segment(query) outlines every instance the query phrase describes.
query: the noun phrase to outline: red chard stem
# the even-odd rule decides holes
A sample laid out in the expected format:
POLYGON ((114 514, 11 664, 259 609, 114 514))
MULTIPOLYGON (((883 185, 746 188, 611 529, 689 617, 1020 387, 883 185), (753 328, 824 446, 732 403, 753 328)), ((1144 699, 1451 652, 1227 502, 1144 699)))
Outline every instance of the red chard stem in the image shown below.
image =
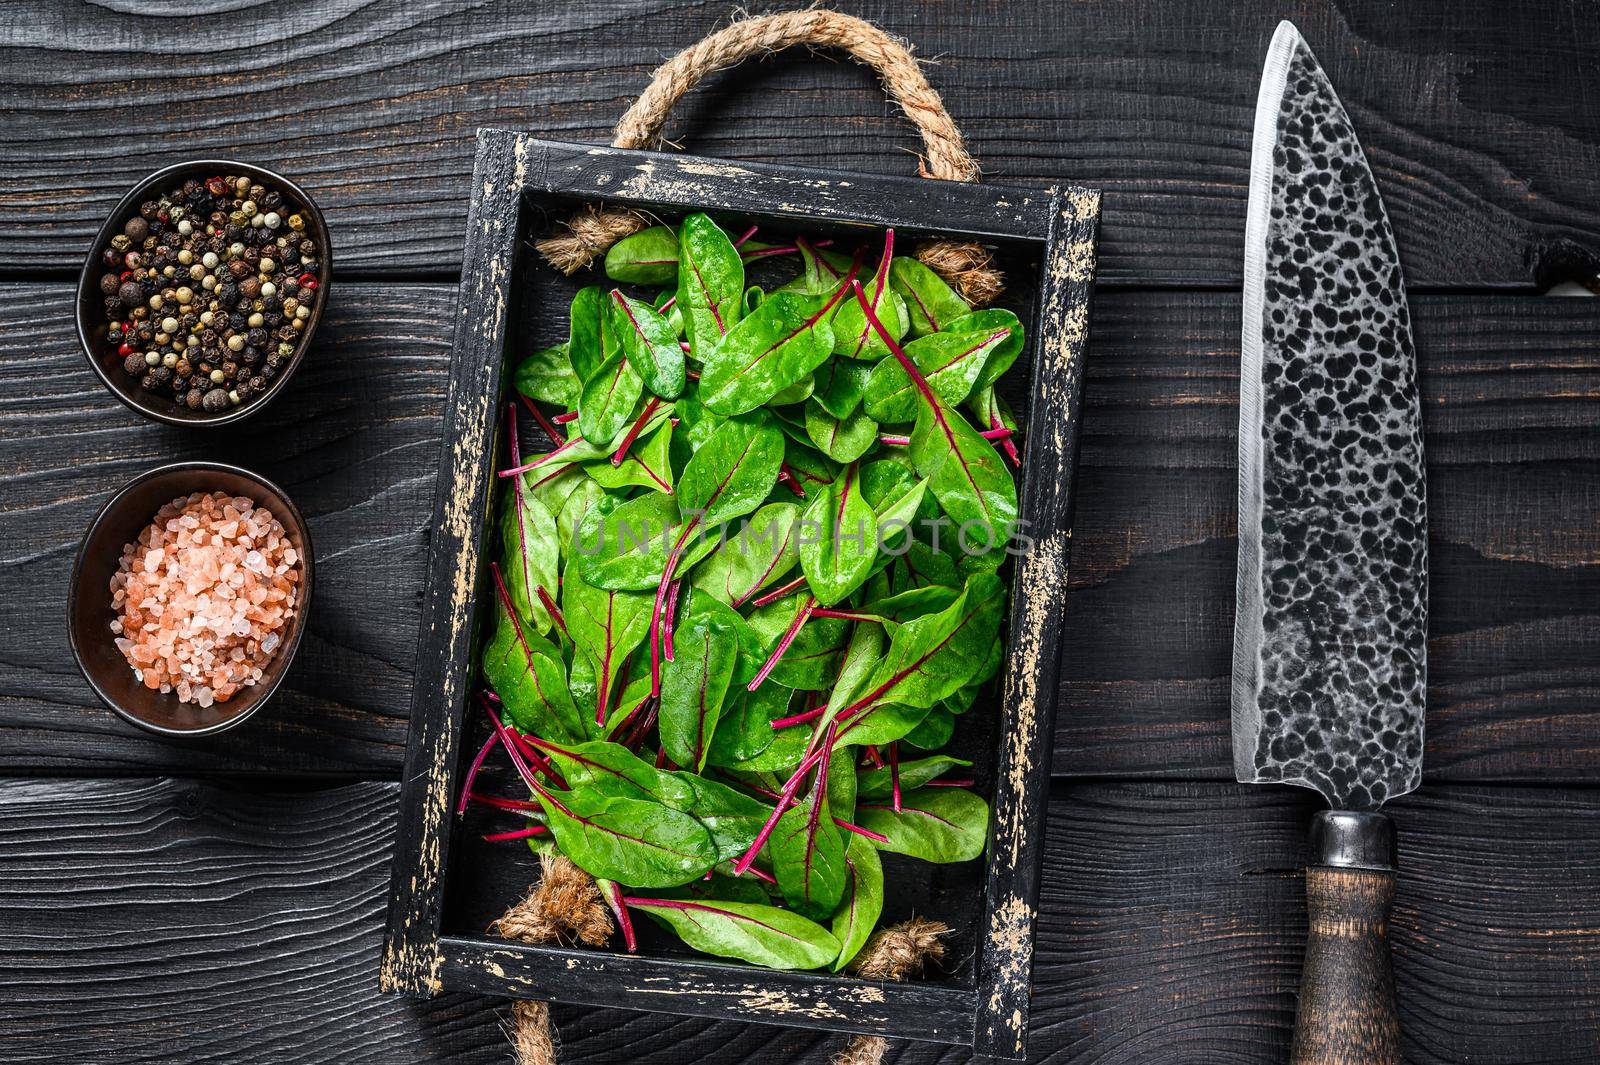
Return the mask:
POLYGON ((498 733, 491 732, 472 762, 461 789, 461 793, 456 812, 458 816, 464 814, 470 799, 474 782, 489 753, 498 742, 498 733))
POLYGON ((805 578, 802 576, 788 582, 752 601, 752 606, 759 608, 795 592, 805 584, 805 578))
POLYGON ((814 596, 808 596, 806 602, 802 604, 790 625, 768 659, 748 685, 748 691, 756 691, 775 668, 794 640, 814 609, 816 601, 814 596))

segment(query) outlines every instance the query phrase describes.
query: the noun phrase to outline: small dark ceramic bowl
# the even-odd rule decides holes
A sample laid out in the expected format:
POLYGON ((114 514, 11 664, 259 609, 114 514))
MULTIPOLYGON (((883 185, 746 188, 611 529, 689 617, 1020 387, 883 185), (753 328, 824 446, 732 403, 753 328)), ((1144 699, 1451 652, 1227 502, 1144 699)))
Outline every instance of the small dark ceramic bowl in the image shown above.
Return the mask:
POLYGON ((249 471, 220 463, 186 462, 159 467, 135 478, 111 497, 88 528, 73 567, 69 592, 69 636, 77 664, 96 695, 113 711, 140 728, 166 736, 195 737, 219 732, 240 724, 275 693, 294 657, 310 611, 313 579, 313 552, 308 528, 301 513, 279 487, 249 471), (257 683, 208 708, 144 687, 116 646, 110 626, 118 612, 113 609, 110 584, 126 544, 134 542, 164 504, 191 493, 220 491, 251 498, 278 518, 299 555, 301 575, 295 615, 289 620, 281 644, 257 683))
POLYGON ((90 365, 105 387, 126 406, 149 419, 177 426, 212 427, 240 421, 265 408, 283 389, 304 358, 328 300, 331 277, 331 243, 323 214, 307 193, 294 182, 270 170, 237 161, 211 159, 181 163, 158 170, 135 185, 114 208, 94 239, 80 277, 76 311, 79 340, 90 365), (262 393, 220 414, 208 414, 146 391, 126 374, 114 347, 105 339, 110 326, 105 317, 99 281, 107 269, 100 260, 103 252, 145 199, 161 195, 189 178, 205 179, 220 174, 244 175, 285 196, 297 211, 310 219, 311 234, 322 251, 316 298, 294 355, 262 393))

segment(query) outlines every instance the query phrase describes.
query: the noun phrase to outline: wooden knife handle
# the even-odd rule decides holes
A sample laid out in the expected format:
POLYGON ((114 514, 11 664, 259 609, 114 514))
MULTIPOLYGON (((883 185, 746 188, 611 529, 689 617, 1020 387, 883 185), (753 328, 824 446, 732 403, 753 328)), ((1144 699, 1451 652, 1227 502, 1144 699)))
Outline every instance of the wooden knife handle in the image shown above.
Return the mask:
POLYGON ((1388 930, 1396 880, 1392 821, 1380 813, 1325 811, 1318 813, 1312 828, 1312 863, 1306 870, 1309 928, 1291 1062, 1295 1065, 1399 1065, 1399 1034, 1388 930))

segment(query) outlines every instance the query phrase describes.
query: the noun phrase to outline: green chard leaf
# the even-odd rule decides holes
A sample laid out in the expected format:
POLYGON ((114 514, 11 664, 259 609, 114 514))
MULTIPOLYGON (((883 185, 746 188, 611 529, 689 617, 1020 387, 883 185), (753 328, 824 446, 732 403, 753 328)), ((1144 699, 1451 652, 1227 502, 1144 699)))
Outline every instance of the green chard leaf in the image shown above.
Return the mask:
POLYGON ((529 741, 545 755, 572 790, 590 792, 603 796, 639 799, 659 802, 686 811, 693 801, 693 793, 673 776, 664 773, 619 744, 600 740, 562 744, 535 736, 529 741))
POLYGON ((676 309, 683 315, 691 352, 702 360, 737 323, 743 310, 744 272, 742 258, 726 234, 705 214, 696 214, 686 217, 680 230, 676 309))
POLYGON ((568 359, 581 384, 587 382, 619 349, 606 325, 606 291, 598 286, 587 286, 577 292, 572 301, 569 314, 569 340, 567 346, 568 359))
POLYGON ((940 787, 918 789, 902 795, 901 808, 897 813, 888 802, 861 803, 857 812, 858 824, 887 838, 887 842, 875 843, 877 849, 906 855, 935 863, 951 863, 974 859, 982 853, 987 839, 990 809, 981 797, 965 789, 940 787))
MULTIPOLYGON (((851 622, 829 618, 812 618, 804 624, 784 655, 770 674, 768 682, 799 690, 821 690, 828 685, 835 660, 849 633, 851 622)), ((793 621, 806 596, 802 594, 785 597, 755 610, 748 621, 761 639, 765 652, 770 652, 793 621)))
POLYGON ((830 967, 836 972, 842 970, 860 951, 872 934, 881 915, 883 904, 883 875, 881 861, 875 847, 863 836, 852 834, 846 846, 845 856, 845 889, 842 901, 832 919, 832 933, 840 943, 840 952, 830 967))
POLYGON ((599 707, 609 707, 614 686, 626 663, 628 655, 642 642, 649 629, 653 599, 648 593, 598 589, 583 580, 574 564, 569 563, 563 583, 562 605, 567 627, 578 653, 584 656, 592 667, 597 684, 596 701, 599 707))
POLYGON ((691 793, 690 804, 684 808, 705 825, 711 835, 720 861, 731 861, 740 857, 754 840, 771 812, 771 808, 758 800, 725 784, 688 772, 671 774, 691 793))
MULTIPOLYGON (((758 757, 770 748, 780 733, 771 726, 772 720, 787 716, 793 691, 774 683, 768 683, 751 692, 736 688, 730 694, 717 729, 714 733, 707 761, 711 765, 731 767, 758 757)), ((787 765, 793 765, 801 757, 798 749, 787 765)), ((804 729, 792 728, 784 731, 805 733, 804 729)), ((805 744, 801 736, 801 750, 805 744)))
POLYGON ((716 614, 706 613, 692 616, 678 626, 673 638, 674 656, 663 666, 659 728, 663 749, 674 762, 697 773, 703 768, 739 656, 739 638, 732 626, 716 614))
MULTIPOLYGON (((864 694, 850 704, 862 708, 841 725, 838 742, 882 742, 882 738, 866 741, 860 738, 873 720, 872 708, 895 706, 926 710, 970 681, 986 663, 1004 608, 1003 584, 995 576, 986 574, 972 577, 960 597, 945 610, 904 623, 893 636, 887 653, 866 685, 864 694)), ((839 716, 844 720, 848 707, 839 716)))
POLYGON ((673 490, 673 472, 670 460, 673 426, 670 420, 670 405, 659 408, 661 416, 654 428, 647 429, 636 444, 628 450, 620 463, 614 464, 608 459, 591 461, 583 464, 583 468, 596 483, 610 490, 639 486, 670 495, 673 490))
POLYGON ((597 448, 609 448, 632 421, 644 388, 643 380, 620 351, 602 364, 586 382, 580 395, 578 427, 583 438, 597 448))
POLYGON ((879 548, 876 516, 860 490, 858 467, 852 463, 828 489, 813 498, 802 519, 799 546, 800 565, 812 592, 823 607, 833 606, 858 588, 870 573, 879 548))
POLYGON ((798 912, 818 920, 827 918, 839 905, 845 886, 844 842, 841 832, 834 823, 827 795, 826 773, 816 773, 810 792, 780 817, 767 845, 779 888, 789 906, 798 912))
MULTIPOLYGON (((954 406, 964 401, 973 389, 991 358, 1008 350, 1010 361, 1015 359, 1020 342, 1013 349, 1009 339, 1019 335, 1020 327, 1000 326, 972 332, 943 332, 924 336, 905 345, 904 351, 919 368, 936 394, 947 404, 954 406)), ((864 402, 867 413, 880 422, 900 423, 914 420, 923 401, 918 390, 897 358, 891 354, 882 359, 873 369, 865 387, 864 402)))
POLYGON ((559 792, 542 790, 536 793, 560 851, 589 874, 640 888, 676 887, 704 875, 717 862, 716 851, 708 829, 692 816, 654 801, 609 796, 586 790, 559 792))
POLYGON ((702 402, 711 410, 728 416, 755 410, 787 388, 802 381, 827 359, 833 347, 833 333, 827 320, 841 299, 842 287, 829 296, 804 296, 791 292, 776 292, 734 327, 705 355, 700 387, 702 402))
POLYGON ((1001 308, 991 308, 973 312, 951 322, 946 328, 951 334, 966 335, 980 335, 1003 331, 1007 333, 1006 339, 989 353, 982 370, 973 386, 975 391, 989 388, 1005 374, 1015 362, 1024 346, 1024 327, 1014 312, 1001 308))
POLYGON ((641 591, 655 588, 659 582, 671 547, 681 523, 676 498, 652 492, 625 500, 615 495, 606 495, 590 507, 577 529, 571 548, 578 575, 591 586, 610 590, 641 591))
POLYGON ((784 437, 767 413, 760 412, 746 417, 730 418, 716 429, 688 462, 679 478, 677 489, 679 504, 684 514, 697 516, 702 526, 713 526, 749 514, 763 502, 775 484, 784 454, 784 437))
POLYGON ((693 574, 693 586, 734 607, 741 605, 790 571, 798 563, 797 527, 801 508, 796 503, 776 502, 762 507, 744 521, 738 532, 727 537, 693 574))
POLYGON ((858 410, 844 417, 836 417, 813 398, 805 406, 805 426, 808 437, 822 452, 835 461, 843 463, 853 462, 867 452, 877 442, 878 424, 871 418, 858 410))
POLYGON ((676 278, 679 257, 678 238, 672 229, 666 226, 652 226, 622 239, 608 250, 605 260, 605 269, 608 276, 618 282, 654 285, 669 284, 676 278))
POLYGON ((497 624, 482 654, 482 668, 490 686, 499 697, 506 713, 520 730, 565 741, 581 740, 586 734, 585 724, 568 688, 566 670, 559 650, 547 640, 518 627, 500 604, 496 612, 497 624))
POLYGON ((539 634, 548 632, 552 624, 551 615, 536 593, 542 587, 553 600, 559 588, 559 566, 560 552, 556 521, 544 504, 532 495, 527 486, 526 473, 511 477, 511 491, 506 493, 500 524, 502 544, 500 567, 509 596, 521 620, 539 634))
POLYGON ((813 373, 814 396, 823 409, 836 418, 848 418, 860 405, 866 383, 872 369, 870 364, 836 355, 813 373))
POLYGON ((927 710, 921 721, 913 728, 901 734, 900 739, 907 745, 920 750, 931 751, 936 750, 948 744, 953 735, 955 715, 944 706, 941 701, 941 704, 927 710))
MULTIPOLYGON (((868 321, 860 305, 853 299, 846 299, 840 305, 832 320, 834 353, 851 359, 875 361, 888 354, 890 350, 868 321)), ((875 314, 884 327, 896 341, 907 335, 909 320, 904 300, 888 284, 893 245, 893 231, 886 235, 884 252, 874 276, 862 286, 875 314)))
POLYGON ((568 358, 566 344, 560 344, 531 353, 518 363, 513 376, 513 385, 519 393, 531 399, 566 408, 573 408, 579 400, 581 383, 568 358))
POLYGON ((977 554, 1001 550, 1013 532, 1018 512, 1016 486, 1002 458, 992 445, 957 412, 942 401, 922 404, 911 438, 910 454, 919 473, 929 478, 931 490, 963 539, 963 552, 977 554))
POLYGON ((718 956, 736 958, 773 969, 787 970, 820 968, 832 961, 839 951, 839 943, 829 931, 802 916, 774 906, 735 902, 631 899, 628 905, 651 915, 680 936, 689 947, 718 956))
POLYGON ((666 399, 675 399, 683 392, 686 382, 685 358, 675 331, 665 317, 648 304, 631 298, 615 289, 610 292, 607 307, 609 327, 618 338, 627 361, 652 393, 666 399))
POLYGON ((950 323, 969 312, 969 305, 937 274, 918 260, 912 258, 898 257, 893 260, 890 270, 890 285, 904 300, 908 313, 911 337, 917 337, 938 332, 949 327, 950 323))
MULTIPOLYGON (((946 755, 936 755, 929 758, 899 761, 898 774, 902 794, 918 789, 954 769, 970 767, 971 762, 946 755)), ((888 766, 857 771, 857 802, 892 799, 893 773, 888 766)))

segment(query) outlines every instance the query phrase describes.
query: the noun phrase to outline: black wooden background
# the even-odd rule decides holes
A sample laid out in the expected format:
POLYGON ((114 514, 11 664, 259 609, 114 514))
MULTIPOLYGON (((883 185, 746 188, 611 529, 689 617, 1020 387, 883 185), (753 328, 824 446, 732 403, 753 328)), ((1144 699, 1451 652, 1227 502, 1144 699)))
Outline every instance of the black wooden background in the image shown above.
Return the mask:
MULTIPOLYGON (((727 19, 729 2, 378 0, 248 3, 11 0, 0 23, 0 766, 0 1061, 505 1062, 496 1003, 450 995, 421 1006, 377 994, 376 967, 474 128, 492 124, 598 143, 657 62, 727 19), (286 485, 311 520, 319 552, 318 607, 289 685, 247 730, 190 748, 137 736, 97 705, 72 666, 65 637, 66 572, 86 522, 113 487, 156 462, 199 455, 242 462, 286 485), (94 227, 132 180, 161 164, 219 153, 277 167, 303 181, 330 212, 338 277, 314 354, 269 415, 219 437, 138 422, 95 383, 72 338, 72 285, 94 227)), ((1600 8, 1588 3, 1140 0, 839 0, 913 40, 993 180, 1036 185, 1061 178, 1106 188, 1074 559, 1036 972, 1033 1059, 1055 1063, 1278 1062, 1286 1057, 1304 925, 1299 869, 1309 797, 1232 784, 1227 746, 1239 285, 1251 122, 1261 59, 1277 18, 1295 18, 1342 93, 1383 187, 1410 279, 1427 414, 1434 572, 1426 785, 1397 806, 1403 869, 1393 934, 1408 1061, 1593 1062, 1600 1051, 1600 303, 1538 295, 1600 248, 1600 8)), ((917 141, 862 68, 798 54, 717 76, 683 105, 670 136, 705 155, 911 173, 917 141)), ((825 1061, 841 1040, 813 1033, 590 1009, 557 1009, 566 1062, 825 1061)), ((963 1061, 961 1052, 907 1044, 890 1052, 898 1062, 963 1061)))

